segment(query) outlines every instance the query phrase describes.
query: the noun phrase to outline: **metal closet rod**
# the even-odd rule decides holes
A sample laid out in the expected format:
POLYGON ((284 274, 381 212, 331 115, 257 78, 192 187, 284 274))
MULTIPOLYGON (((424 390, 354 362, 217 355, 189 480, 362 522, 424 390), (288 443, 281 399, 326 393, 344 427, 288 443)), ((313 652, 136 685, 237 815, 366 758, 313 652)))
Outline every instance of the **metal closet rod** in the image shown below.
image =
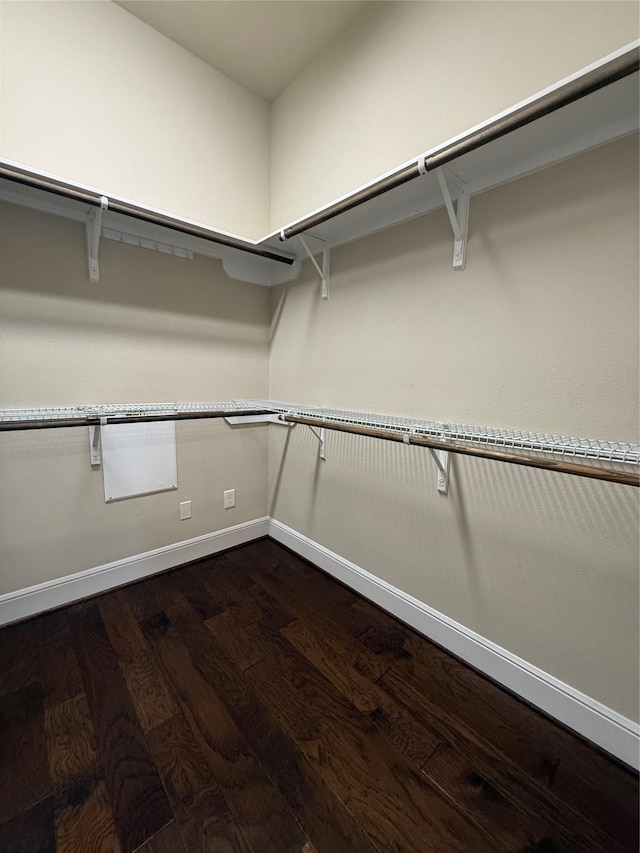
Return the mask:
MULTIPOLYGON (((588 95, 637 71, 640 65, 637 49, 633 49, 533 102, 453 142, 421 160, 408 165, 334 204, 283 229, 280 234, 280 240, 286 240, 308 230, 418 177, 426 171, 432 171, 478 148, 588 95)), ((295 260, 238 238, 231 237, 128 202, 109 198, 108 209, 133 218, 288 265, 293 265, 295 260)), ((45 176, 31 170, 0 163, 0 177, 24 185, 39 189, 95 207, 101 206, 103 196, 63 181, 45 176)))
POLYGON ((419 436, 404 432, 395 432, 349 424, 341 424, 321 419, 280 414, 280 419, 286 422, 303 424, 316 427, 426 447, 438 450, 443 450, 470 456, 490 459, 528 467, 540 468, 583 477, 640 487, 640 475, 632 472, 608 470, 594 466, 562 460, 554 460, 483 447, 478 447, 451 441, 442 441, 429 437, 419 436))
MULTIPOLYGON (((424 171, 432 171, 462 156, 619 80, 637 71, 640 66, 638 49, 630 51, 526 105, 455 141, 424 158, 424 171)), ((282 230, 280 240, 286 240, 308 230, 412 180, 423 174, 422 164, 417 161, 366 187, 282 230)))
POLYGON ((69 183, 41 175, 37 172, 0 163, 0 177, 23 185, 46 191, 53 194, 99 208, 103 197, 108 197, 108 210, 142 221, 161 226, 195 237, 288 265, 293 265, 294 259, 269 250, 259 248, 252 244, 241 239, 219 234, 204 227, 190 224, 166 214, 158 213, 143 207, 86 190, 69 183))
POLYGON ((246 410, 232 409, 225 411, 186 412, 170 412, 154 414, 124 415, 91 416, 74 418, 59 418, 26 420, 0 421, 0 432, 42 429, 52 429, 101 425, 102 423, 113 424, 204 419, 211 419, 247 415, 269 415, 274 414, 272 409, 259 409, 251 408, 246 410))

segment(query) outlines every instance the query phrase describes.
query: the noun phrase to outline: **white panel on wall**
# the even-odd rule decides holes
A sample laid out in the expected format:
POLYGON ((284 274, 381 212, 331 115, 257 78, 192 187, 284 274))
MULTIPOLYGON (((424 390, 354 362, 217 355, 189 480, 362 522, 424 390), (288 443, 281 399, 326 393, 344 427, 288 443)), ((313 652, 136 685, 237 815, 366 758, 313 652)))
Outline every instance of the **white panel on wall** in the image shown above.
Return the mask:
POLYGON ((153 423, 112 424, 103 426, 101 434, 105 501, 108 502, 177 488, 176 441, 175 421, 153 423))

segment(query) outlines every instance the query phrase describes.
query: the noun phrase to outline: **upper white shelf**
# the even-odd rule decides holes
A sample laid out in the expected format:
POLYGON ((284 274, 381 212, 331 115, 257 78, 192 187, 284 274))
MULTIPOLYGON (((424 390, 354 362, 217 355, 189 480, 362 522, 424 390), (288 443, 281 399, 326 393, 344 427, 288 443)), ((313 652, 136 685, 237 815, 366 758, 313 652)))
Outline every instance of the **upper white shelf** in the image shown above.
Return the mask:
MULTIPOLYGON (((271 286, 296 279, 307 253, 299 237, 281 240, 281 232, 307 221, 307 215, 255 242, 116 197, 97 189, 74 184, 0 159, 0 167, 12 167, 43 178, 42 186, 55 181, 78 190, 78 197, 72 199, 46 189, 0 177, 0 200, 45 211, 81 222, 95 222, 95 198, 104 195, 108 201, 88 242, 96 245, 100 237, 156 249, 184 257, 196 253, 220 259, 230 278, 271 286), (82 199, 92 193, 93 205, 82 199), (172 220, 169 226, 156 223, 163 220, 172 220)), ((637 131, 640 118, 639 76, 637 71, 621 78, 449 162, 444 168, 451 200, 458 198, 462 190, 467 198, 637 131)), ((303 238, 316 237, 306 245, 314 252, 350 242, 442 207, 445 203, 436 171, 428 172, 300 232, 303 238)), ((423 161, 460 139, 517 114, 524 107, 543 103, 550 95, 591 76, 593 72, 619 58, 637 54, 640 42, 633 43, 492 118, 403 165, 409 167, 423 161)), ((396 169, 308 215, 328 213, 337 202, 348 201, 400 169, 396 169)))
POLYGON ((107 207, 101 212, 100 237, 140 246, 187 258, 193 253, 220 259, 229 278, 266 285, 271 285, 295 279, 301 267, 290 247, 280 245, 274 252, 282 261, 251 253, 252 248, 259 252, 272 252, 270 248, 261 246, 259 241, 253 241, 196 222, 183 219, 156 209, 150 208, 92 187, 68 182, 49 174, 36 172, 23 165, 0 159, 0 200, 21 206, 42 211, 87 224, 97 208, 87 202, 1 176, 3 167, 43 178, 43 183, 59 181, 67 187, 76 187, 79 192, 97 198, 104 196, 107 200, 107 207), (165 226, 124 214, 112 209, 112 205, 133 206, 150 217, 168 217, 176 223, 176 227, 165 226), (210 235, 209 239, 185 233, 189 231, 201 232, 210 235), (249 251, 225 243, 236 243, 247 247, 249 251))
MULTIPOLYGON (((447 166, 451 194, 455 199, 459 186, 454 178, 463 183, 468 197, 532 173, 571 157, 638 131, 640 116, 640 98, 639 75, 635 72, 456 159, 447 166)), ((335 247, 445 206, 435 171, 421 176, 313 227, 307 233, 335 247)), ((637 52, 640 42, 636 42, 546 89, 462 134, 426 152, 422 157, 428 158, 462 137, 518 112, 524 105, 533 104, 617 57, 637 52)), ((295 237, 282 242, 280 232, 305 220, 305 216, 269 236, 260 244, 274 249, 278 246, 290 249, 298 242, 295 237)), ((358 194, 403 167, 399 167, 335 201, 341 201, 358 194)), ((313 212, 320 213, 337 203, 333 202, 313 212)), ((422 159, 417 157, 402 166, 408 166, 422 159)), ((305 254, 298 249, 298 256, 304 258, 305 254)), ((319 243, 310 247, 317 251, 319 243)))

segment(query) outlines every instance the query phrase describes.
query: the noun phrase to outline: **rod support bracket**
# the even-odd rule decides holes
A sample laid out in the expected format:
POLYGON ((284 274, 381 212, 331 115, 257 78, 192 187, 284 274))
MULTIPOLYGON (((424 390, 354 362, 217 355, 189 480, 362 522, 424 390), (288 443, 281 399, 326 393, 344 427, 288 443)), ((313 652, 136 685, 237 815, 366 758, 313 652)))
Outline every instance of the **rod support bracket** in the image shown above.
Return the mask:
POLYGON ((457 199, 455 207, 442 166, 434 171, 437 178, 454 235, 453 269, 457 271, 464 270, 466 263, 466 252, 469 212, 469 196, 465 185, 456 178, 457 188, 457 199))
POLYGON ((101 233, 103 212, 108 209, 108 198, 105 196, 101 196, 100 203, 100 207, 96 207, 91 210, 87 217, 86 229, 87 233, 87 247, 89 274, 90 281, 96 283, 100 282, 100 276, 98 256, 100 239, 101 233))
POLYGON ((323 243, 322 254, 322 267, 320 267, 307 243, 302 235, 298 235, 301 243, 306 253, 319 275, 321 280, 321 296, 324 301, 329 300, 330 272, 330 256, 331 250, 327 246, 325 242, 315 237, 313 238, 323 243))

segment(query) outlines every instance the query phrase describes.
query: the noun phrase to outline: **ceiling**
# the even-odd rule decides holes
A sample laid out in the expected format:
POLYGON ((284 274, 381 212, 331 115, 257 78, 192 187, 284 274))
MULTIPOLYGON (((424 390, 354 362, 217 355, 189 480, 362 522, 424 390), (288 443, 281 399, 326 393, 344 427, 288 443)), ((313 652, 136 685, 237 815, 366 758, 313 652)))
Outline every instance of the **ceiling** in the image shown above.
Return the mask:
POLYGON ((364 0, 115 0, 117 4, 218 70, 269 101, 276 98, 320 49, 330 42, 332 38, 362 11, 367 4, 364 0))

